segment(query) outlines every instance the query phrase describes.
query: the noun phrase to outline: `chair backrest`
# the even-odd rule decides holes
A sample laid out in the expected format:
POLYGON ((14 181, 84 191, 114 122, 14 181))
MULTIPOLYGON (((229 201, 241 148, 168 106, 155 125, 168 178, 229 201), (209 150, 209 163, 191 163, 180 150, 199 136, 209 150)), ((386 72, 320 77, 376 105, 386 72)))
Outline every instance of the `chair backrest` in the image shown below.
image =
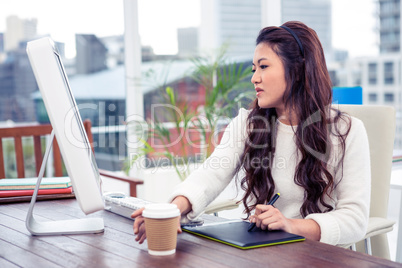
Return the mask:
MULTIPOLYGON (((374 217, 387 218, 390 184, 395 132, 395 109, 390 106, 345 105, 335 105, 336 108, 351 115, 359 119, 363 122, 367 132, 370 149, 371 173, 371 192, 370 217, 374 217)), ((383 234, 371 238, 373 255, 389 258, 389 249, 387 235, 383 234)))
POLYGON ((387 212, 392 165, 395 131, 395 109, 390 106, 378 106, 356 105, 339 105, 339 109, 361 120, 364 124, 367 132, 370 148, 371 170, 372 181, 371 186, 371 196, 370 217, 387 217, 387 212))
MULTIPOLYGON (((5 166, 5 160, 3 152, 3 139, 7 138, 11 138, 14 140, 15 156, 17 175, 18 178, 25 178, 25 170, 24 155, 22 143, 22 137, 33 137, 33 143, 35 167, 35 175, 37 176, 39 173, 43 158, 42 147, 42 141, 41 137, 51 134, 52 128, 51 124, 45 124, 43 125, 33 125, 12 127, 0 128, 0 179, 4 178, 6 177, 5 166)), ((53 144, 53 154, 54 176, 58 177, 63 176, 62 160, 59 147, 55 138, 53 144)), ((93 139, 90 120, 84 120, 84 127, 87 133, 88 139, 92 146, 93 139)))

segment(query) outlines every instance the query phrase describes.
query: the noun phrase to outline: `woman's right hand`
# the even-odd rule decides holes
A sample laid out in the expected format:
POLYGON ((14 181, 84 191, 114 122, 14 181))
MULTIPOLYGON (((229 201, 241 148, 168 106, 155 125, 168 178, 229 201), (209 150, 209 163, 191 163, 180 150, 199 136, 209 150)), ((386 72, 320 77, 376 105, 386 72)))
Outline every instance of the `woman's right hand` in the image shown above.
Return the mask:
MULTIPOLYGON (((134 233, 136 236, 135 240, 139 242, 141 244, 145 241, 146 237, 145 223, 144 218, 142 215, 144 208, 142 208, 135 211, 131 214, 131 218, 135 218, 134 224, 133 225, 133 229, 134 233)), ((176 204, 180 211, 182 215, 188 213, 191 209, 191 205, 187 198, 183 196, 177 196, 171 203, 176 204)), ((178 217, 178 233, 181 233, 182 231, 180 224, 180 217, 178 217)))
POLYGON ((143 243, 146 238, 146 235, 144 218, 142 215, 144 208, 142 208, 135 211, 131 214, 131 218, 135 218, 135 220, 133 226, 133 230, 135 235, 137 235, 135 239, 137 241, 141 244, 143 243))

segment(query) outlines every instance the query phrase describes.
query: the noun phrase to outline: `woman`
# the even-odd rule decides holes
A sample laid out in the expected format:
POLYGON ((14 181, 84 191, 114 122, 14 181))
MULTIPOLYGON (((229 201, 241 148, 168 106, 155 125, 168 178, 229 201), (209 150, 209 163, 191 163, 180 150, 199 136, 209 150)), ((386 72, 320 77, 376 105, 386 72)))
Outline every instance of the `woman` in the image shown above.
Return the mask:
MULTIPOLYGON (((177 189, 172 196, 172 202, 176 204, 184 216, 191 220, 201 214, 207 205, 215 199, 235 175, 240 181, 241 186, 245 193, 242 201, 250 221, 261 229, 282 230, 334 245, 352 243, 363 239, 367 227, 370 198, 370 165, 368 139, 362 122, 331 107, 332 97, 331 81, 326 66, 323 50, 315 31, 300 22, 288 22, 280 27, 268 27, 261 30, 256 40, 257 44, 253 60, 253 75, 251 81, 255 85, 256 97, 251 110, 240 109, 238 116, 227 126, 220 144, 202 166, 191 174, 177 189), (281 194, 275 206, 265 205, 277 191, 281 194), (215 163, 231 163, 230 167, 223 168, 215 163)), ((146 237, 141 215, 134 223, 134 232, 137 236, 136 240, 142 243, 146 237)), ((142 211, 133 212, 133 217, 140 216, 142 211)))

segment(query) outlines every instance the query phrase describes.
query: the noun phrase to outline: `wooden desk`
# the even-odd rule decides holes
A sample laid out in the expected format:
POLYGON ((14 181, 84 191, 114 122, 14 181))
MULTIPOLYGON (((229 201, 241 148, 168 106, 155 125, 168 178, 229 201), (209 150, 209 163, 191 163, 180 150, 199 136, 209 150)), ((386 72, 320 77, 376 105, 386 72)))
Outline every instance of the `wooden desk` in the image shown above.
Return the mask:
MULTIPOLYGON (((54 267, 58 265, 69 267, 194 267, 263 267, 271 266, 284 267, 360 267, 402 267, 402 264, 370 256, 360 253, 308 240, 296 243, 246 250, 239 249, 185 233, 179 234, 176 254, 164 257, 151 256, 147 252, 147 243, 140 245, 133 240, 132 221, 109 212, 103 211, 95 213, 88 217, 103 217, 105 224, 105 232, 99 234, 56 236, 31 236, 25 226, 25 218, 29 203, 0 204, 0 267, 54 267)), ((38 220, 58 220, 85 217, 79 208, 75 198, 55 201, 39 201, 35 206, 34 214, 38 220)))

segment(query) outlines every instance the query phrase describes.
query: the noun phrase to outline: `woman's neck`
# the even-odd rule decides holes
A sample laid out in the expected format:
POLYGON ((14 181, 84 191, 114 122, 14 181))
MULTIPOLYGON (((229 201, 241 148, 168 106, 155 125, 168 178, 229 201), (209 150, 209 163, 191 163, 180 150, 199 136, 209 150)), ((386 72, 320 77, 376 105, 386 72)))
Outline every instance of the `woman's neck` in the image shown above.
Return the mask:
POLYGON ((296 117, 294 112, 293 111, 289 112, 290 111, 285 111, 284 109, 280 109, 276 108, 276 111, 278 116, 278 120, 282 123, 286 125, 297 125, 298 123, 297 117, 296 117))

